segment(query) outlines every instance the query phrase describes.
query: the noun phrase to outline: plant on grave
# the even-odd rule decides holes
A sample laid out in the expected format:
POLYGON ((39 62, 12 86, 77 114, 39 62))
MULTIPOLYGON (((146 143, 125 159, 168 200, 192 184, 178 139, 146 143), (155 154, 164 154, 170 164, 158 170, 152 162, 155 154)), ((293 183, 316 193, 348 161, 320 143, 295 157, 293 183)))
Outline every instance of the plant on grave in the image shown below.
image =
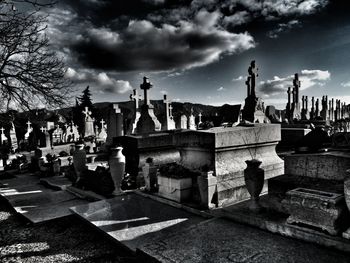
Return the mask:
POLYGON ((175 163, 170 163, 160 166, 159 170, 159 174, 164 177, 179 179, 184 178, 196 178, 201 173, 192 171, 191 170, 184 167, 174 162, 175 163))

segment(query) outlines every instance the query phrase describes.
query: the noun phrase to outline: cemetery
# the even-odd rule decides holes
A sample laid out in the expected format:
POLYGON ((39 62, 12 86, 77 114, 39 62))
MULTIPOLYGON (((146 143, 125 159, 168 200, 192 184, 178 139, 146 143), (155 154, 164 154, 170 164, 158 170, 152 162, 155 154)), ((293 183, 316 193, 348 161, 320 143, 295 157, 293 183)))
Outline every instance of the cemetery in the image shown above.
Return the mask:
POLYGON ((268 250, 256 244, 263 242, 272 246, 286 242, 285 237, 291 238, 287 246, 278 248, 285 253, 291 253, 299 247, 295 242, 304 241, 314 254, 325 258, 329 255, 320 248, 334 249, 340 258, 350 252, 350 155, 349 150, 350 106, 324 95, 321 100, 302 96, 300 105, 300 83, 297 72, 287 92, 286 108, 278 111, 271 105, 266 106, 256 91, 258 72, 256 62, 252 61, 248 68, 248 76, 246 80, 247 96, 244 104, 232 107, 229 116, 208 115, 206 111, 187 105, 174 106, 166 94, 161 101, 152 101, 148 91, 154 87, 149 78, 144 77, 140 85, 144 97, 139 96, 139 90, 134 89, 129 102, 111 104, 101 110, 78 104, 67 113, 15 114, 6 116, 1 124, 0 194, 18 214, 34 225, 61 218, 74 217, 82 223, 99 230, 101 234, 112 239, 133 253, 135 258, 152 262, 235 262, 232 258, 256 257, 257 262, 268 262, 268 250), (254 248, 249 252, 241 250, 237 244, 248 241, 254 248), (82 116, 81 128, 76 124, 73 115, 82 116), (155 107, 152 103, 162 103, 163 107, 155 107), (237 242, 231 243, 231 238, 237 238, 237 242), (315 243, 321 247, 312 247, 315 243))

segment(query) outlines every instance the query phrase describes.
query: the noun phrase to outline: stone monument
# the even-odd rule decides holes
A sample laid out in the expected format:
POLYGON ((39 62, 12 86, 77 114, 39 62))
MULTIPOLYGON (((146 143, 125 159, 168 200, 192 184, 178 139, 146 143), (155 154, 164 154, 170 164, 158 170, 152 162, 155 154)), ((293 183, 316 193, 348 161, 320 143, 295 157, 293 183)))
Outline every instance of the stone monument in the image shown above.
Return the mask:
POLYGON ((142 106, 141 107, 141 114, 136 127, 136 132, 140 134, 144 133, 148 133, 161 130, 161 125, 154 113, 154 107, 150 102, 148 94, 149 91, 153 86, 147 77, 143 77, 143 82, 140 86, 141 89, 144 90, 144 102, 142 106))
POLYGON ((172 114, 172 110, 171 101, 167 99, 167 95, 165 93, 164 96, 163 101, 165 105, 165 120, 162 126, 162 130, 174 130, 175 128, 175 123, 172 114))
POLYGON ((100 121, 101 125, 101 129, 98 135, 99 140, 105 142, 107 138, 106 125, 104 120, 103 119, 100 121))
POLYGON ((85 107, 85 111, 83 111, 83 113, 85 116, 85 121, 84 138, 85 138, 89 136, 95 136, 94 127, 94 120, 91 116, 92 112, 90 111, 89 111, 88 107, 85 107))
POLYGON ((133 92, 134 93, 130 95, 130 99, 134 101, 134 112, 130 127, 129 128, 127 133, 130 134, 130 133, 132 134, 136 133, 136 131, 137 123, 141 115, 139 105, 139 101, 141 96, 138 94, 138 90, 136 89, 134 89, 133 92))
POLYGON ((12 150, 15 151, 18 149, 18 143, 16 134, 15 127, 13 122, 11 122, 10 137, 12 150))
POLYGON ((180 120, 180 129, 187 129, 188 125, 187 127, 188 123, 188 120, 186 115, 181 115, 180 120))
POLYGON ((267 120, 266 119, 264 112, 264 104, 262 100, 262 99, 257 97, 255 92, 256 84, 256 79, 258 76, 258 68, 257 68, 254 60, 252 60, 250 65, 248 69, 248 73, 249 75, 246 82, 247 88, 247 97, 245 100, 245 105, 242 111, 242 118, 247 121, 255 123, 263 123, 267 120))
POLYGON ((191 115, 189 117, 188 125, 188 129, 192 130, 196 130, 195 118, 193 114, 193 108, 191 108, 191 115))
POLYGON ((295 73, 293 81, 293 92, 292 90, 293 96, 292 113, 292 119, 298 119, 298 121, 301 117, 300 107, 299 94, 300 87, 301 85, 299 80, 298 73, 295 73))

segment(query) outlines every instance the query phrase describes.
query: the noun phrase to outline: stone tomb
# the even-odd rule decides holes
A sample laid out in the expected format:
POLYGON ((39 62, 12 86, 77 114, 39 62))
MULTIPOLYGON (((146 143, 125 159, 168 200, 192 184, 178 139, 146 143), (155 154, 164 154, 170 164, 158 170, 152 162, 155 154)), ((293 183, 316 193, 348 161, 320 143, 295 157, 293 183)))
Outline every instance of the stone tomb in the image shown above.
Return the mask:
POLYGON ((123 153, 126 157, 126 172, 131 174, 132 176, 136 177, 140 168, 145 165, 147 157, 153 158, 155 166, 156 165, 180 161, 180 156, 179 152, 175 147, 173 140, 173 132, 158 132, 160 133, 155 133, 140 135, 131 135, 120 137, 116 137, 114 140, 114 145, 121 144, 123 148, 123 153))
POLYGON ((304 188, 299 188, 286 192, 287 198, 283 200, 283 204, 288 210, 291 215, 287 219, 287 223, 301 223, 317 227, 322 229, 333 235, 337 235, 341 229, 345 219, 346 208, 345 204, 344 195, 340 194, 304 188))
POLYGON ((261 167, 265 172, 265 181, 263 193, 268 191, 267 180, 274 177, 284 174, 284 164, 283 160, 279 158, 275 150, 277 144, 281 138, 281 130, 279 124, 256 124, 249 127, 238 126, 229 128, 213 128, 209 130, 191 131, 185 131, 174 134, 175 144, 180 151, 180 164, 189 169, 195 171, 212 170, 217 178, 218 206, 223 206, 236 203, 251 198, 245 186, 244 177, 244 170, 246 166, 245 160, 258 159, 262 161, 261 167))

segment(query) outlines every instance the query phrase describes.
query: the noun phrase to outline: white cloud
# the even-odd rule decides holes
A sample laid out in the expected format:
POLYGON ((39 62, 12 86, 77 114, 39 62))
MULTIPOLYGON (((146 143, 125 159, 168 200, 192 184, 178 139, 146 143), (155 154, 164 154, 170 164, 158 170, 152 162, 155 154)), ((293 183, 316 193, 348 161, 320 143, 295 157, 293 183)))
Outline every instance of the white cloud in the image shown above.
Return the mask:
POLYGON ((280 23, 276 29, 272 30, 267 33, 267 36, 271 38, 277 38, 281 33, 290 31, 293 28, 299 26, 301 26, 301 23, 297 20, 292 20, 287 23, 280 23))
POLYGON ((350 81, 348 82, 342 82, 341 85, 343 87, 350 87, 350 81))
MULTIPOLYGON (((282 94, 286 92, 288 87, 293 85, 294 74, 286 77, 281 77, 275 76, 272 80, 260 81, 260 90, 265 96, 269 96, 273 95, 282 94)), ((304 90, 311 87, 316 85, 323 86, 327 80, 329 80, 331 75, 329 71, 317 70, 302 70, 299 75, 299 79, 301 83, 300 90, 304 90)))
POLYGON ((226 90, 226 88, 225 88, 221 86, 221 87, 216 90, 220 92, 226 90))
POLYGON ((232 80, 233 82, 240 81, 244 80, 244 77, 242 76, 238 76, 240 77, 234 78, 232 80))
POLYGON ((116 80, 115 78, 110 77, 107 73, 103 72, 97 73, 91 70, 86 70, 79 72, 72 68, 68 68, 66 72, 65 77, 73 82, 73 84, 81 84, 81 83, 95 87, 101 93, 115 93, 122 94, 127 92, 133 89, 129 81, 120 80, 116 80))

